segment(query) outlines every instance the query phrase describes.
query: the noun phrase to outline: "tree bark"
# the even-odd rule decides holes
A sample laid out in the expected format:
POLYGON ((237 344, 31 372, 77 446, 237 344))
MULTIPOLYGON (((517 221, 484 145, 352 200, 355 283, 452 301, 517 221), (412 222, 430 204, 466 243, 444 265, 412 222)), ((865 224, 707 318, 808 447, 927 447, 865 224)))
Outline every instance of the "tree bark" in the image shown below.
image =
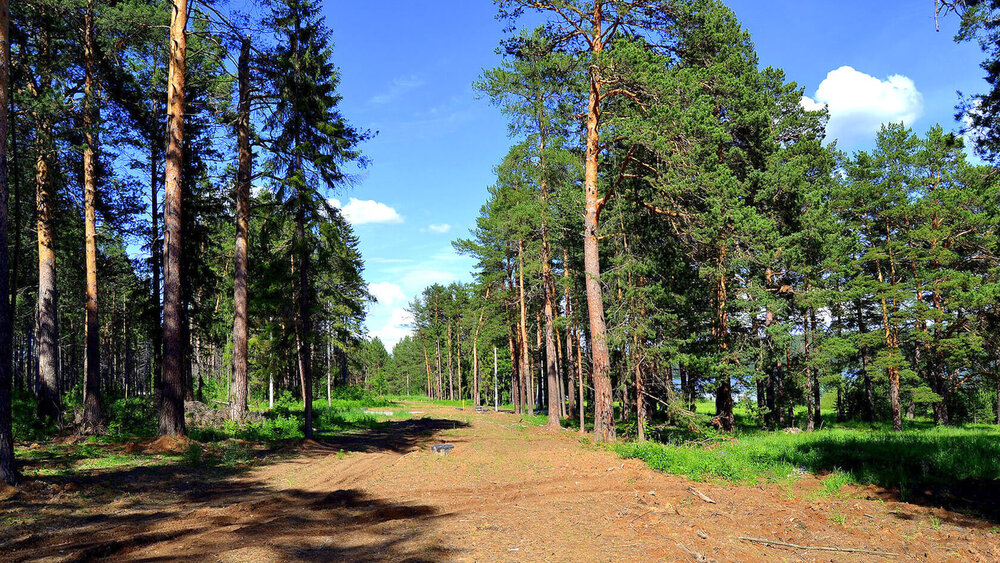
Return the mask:
POLYGON ((524 277, 523 242, 518 240, 518 283, 519 291, 518 295, 519 309, 519 331, 520 348, 522 400, 529 413, 534 414, 535 407, 533 394, 531 390, 532 369, 530 364, 526 323, 526 311, 524 277))
POLYGON ((426 394, 428 398, 433 398, 432 385, 432 373, 430 365, 427 349, 426 343, 421 337, 421 341, 424 355, 426 369, 427 379, 426 390, 426 394))
POLYGON ((572 330, 572 304, 570 292, 570 280, 568 250, 563 249, 564 289, 564 298, 565 302, 564 317, 566 321, 566 339, 564 356, 568 382, 567 396, 569 400, 567 408, 567 415, 571 416, 576 409, 576 395, 575 391, 577 379, 573 364, 572 330))
POLYGON ((93 0, 88 0, 84 15, 84 49, 85 71, 84 104, 84 148, 83 157, 84 179, 85 241, 86 286, 85 373, 83 415, 82 422, 85 428, 92 429, 98 426, 101 420, 100 395, 100 353, 99 340, 96 226, 96 165, 98 108, 95 87, 95 60, 93 0))
POLYGON ((575 326, 574 331, 576 335, 576 367, 578 386, 579 431, 581 434, 586 433, 585 420, 585 393, 584 386, 585 386, 582 361, 582 349, 579 326, 575 326))
POLYGON ((54 212, 49 162, 51 146, 51 120, 40 114, 36 134, 38 154, 36 160, 36 193, 37 235, 39 270, 38 275, 38 296, 36 324, 36 346, 39 377, 39 416, 51 420, 58 417, 60 409, 58 370, 58 348, 56 273, 56 260, 52 221, 54 212))
POLYGON ((170 56, 168 76, 167 121, 167 147, 166 152, 164 218, 165 229, 164 258, 163 362, 162 373, 163 398, 160 411, 159 435, 182 435, 186 434, 183 401, 185 392, 183 363, 185 351, 181 286, 182 171, 183 161, 185 95, 186 81, 185 73, 187 8, 187 0, 173 0, 170 28, 170 56))
POLYGON ((252 171, 252 157, 249 132, 250 102, 249 62, 250 52, 250 36, 242 38, 239 62, 239 101, 236 127, 239 158, 236 183, 236 226, 234 260, 234 304, 232 385, 230 391, 230 418, 237 423, 242 422, 246 416, 248 387, 247 373, 248 367, 248 304, 247 281, 248 239, 250 204, 250 182, 252 171))
POLYGON ((509 347, 511 359, 511 389, 510 394, 511 400, 515 413, 519 414, 523 413, 523 406, 521 398, 521 394, 519 352, 517 341, 515 337, 515 327, 511 326, 508 333, 509 347))
MULTIPOLYGON (((299 257, 298 278, 298 289, 296 319, 296 337, 298 369, 304 404, 304 435, 306 439, 312 439, 313 435, 312 414, 312 387, 309 302, 308 263, 308 251, 305 239, 305 215, 304 194, 300 193, 300 197, 296 221, 296 233, 297 253, 299 257)), ((297 172, 301 173, 301 163, 297 163, 297 172)))
MULTIPOLYGON (((610 376, 610 355, 608 345, 601 281, 599 243, 599 217, 601 201, 598 191, 598 176, 600 145, 600 118, 601 84, 595 67, 591 65, 587 119, 584 190, 585 195, 584 236, 584 258, 587 300, 590 328, 592 367, 592 378, 595 394, 594 435, 597 442, 611 442, 616 440, 616 430, 613 418, 612 390, 610 376)), ((591 52, 596 57, 600 57, 603 50, 602 35, 602 2, 596 1, 592 19, 591 52)))
POLYGON ((461 333, 460 320, 456 322, 456 351, 457 355, 456 362, 456 373, 458 392, 458 400, 463 400, 463 383, 462 360, 461 337, 461 333))
MULTIPOLYGON (((485 304, 480 313, 475 332, 473 342, 473 364, 474 406, 482 406, 481 393, 481 377, 479 363, 479 358, 478 345, 480 333, 483 325, 485 310, 485 304)), ((489 300, 489 290, 487 288, 486 299, 489 300)))
POLYGON ((806 364, 806 390, 807 418, 806 431, 811 432, 815 430, 816 426, 815 417, 814 384, 814 377, 813 373, 814 369, 811 365, 812 339, 812 335, 809 322, 809 317, 808 312, 803 314, 804 344, 804 357, 806 364))
POLYGON ((637 333, 633 333, 633 352, 635 356, 635 382, 637 422, 637 440, 641 442, 646 440, 647 408, 644 374, 642 367, 642 362, 638 355, 639 345, 637 333))
POLYGON ((453 353, 452 340, 452 327, 450 317, 447 321, 447 338, 446 342, 447 346, 447 357, 448 379, 449 400, 455 400, 454 391, 454 384, 453 377, 454 373, 453 366, 453 358, 452 351, 453 353))
POLYGON ((0 481, 12 485, 18 484, 19 480, 14 453, 14 439, 12 425, 12 352, 13 322, 9 283, 10 272, 8 250, 8 194, 9 190, 8 177, 7 142, 9 131, 8 117, 10 113, 9 86, 10 46, 8 0, 0 0, 0 481))

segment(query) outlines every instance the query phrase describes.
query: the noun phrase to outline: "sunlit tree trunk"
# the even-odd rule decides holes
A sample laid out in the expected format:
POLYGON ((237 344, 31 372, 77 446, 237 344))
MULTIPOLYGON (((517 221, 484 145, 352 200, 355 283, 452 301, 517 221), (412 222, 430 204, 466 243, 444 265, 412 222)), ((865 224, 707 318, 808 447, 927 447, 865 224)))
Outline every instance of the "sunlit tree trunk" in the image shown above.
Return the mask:
POLYGON ((463 393, 463 382, 462 361, 461 332, 460 321, 456 321, 456 351, 457 355, 456 368, 456 373, 458 393, 458 399, 462 400, 464 396, 463 393))
MULTIPOLYGON (((35 346, 38 375, 38 413, 41 418, 54 419, 59 415, 58 350, 56 280, 56 270, 52 220, 54 200, 51 190, 52 128, 52 117, 48 108, 40 107, 33 112, 35 128, 35 150, 36 227, 38 254, 38 287, 35 332, 35 346)), ((50 40, 48 30, 42 29, 37 38, 37 48, 41 62, 36 69, 39 87, 44 90, 50 87, 52 77, 48 64, 44 61, 50 51, 50 40)), ((40 90, 32 92, 37 99, 46 92, 40 90)))
MULTIPOLYGON (((480 333, 483 326, 485 308, 485 304, 480 313, 475 332, 473 342, 473 384, 474 406, 481 406, 482 402, 481 397, 481 377, 479 363, 479 352, 478 346, 480 333)), ((486 299, 489 300, 489 290, 487 288, 486 299)))
POLYGON ((170 28, 170 56, 168 76, 167 121, 167 140, 165 178, 164 224, 165 228, 164 257, 163 357, 162 378, 163 396, 160 412, 159 435, 185 435, 184 405, 185 381, 183 368, 185 349, 181 287, 182 174, 183 160, 185 93, 185 76, 187 5, 186 0, 173 0, 170 28))
POLYGON ((447 337, 446 341, 447 349, 448 386, 449 396, 449 400, 455 400, 454 390, 453 369, 453 362, 452 331, 451 318, 447 319, 447 337))
POLYGON ((84 50, 85 72, 84 103, 84 148, 83 157, 84 179, 85 255, 86 279, 85 373, 83 415, 82 421, 85 428, 93 428, 99 425, 101 417, 100 400, 100 351, 99 342, 96 220, 95 206, 96 196, 96 165, 98 108, 95 87, 95 60, 93 0, 89 0, 84 15, 84 50))
POLYGON ((582 360, 582 349, 579 326, 574 327, 577 354, 576 356, 576 367, 578 386, 579 430, 581 434, 586 432, 585 421, 585 385, 582 360))
MULTIPOLYGON (((590 328, 592 367, 592 379, 595 393, 594 436, 597 442, 609 442, 616 440, 616 430, 613 418, 612 390, 610 376, 610 355, 607 340, 607 334, 601 283, 599 241, 599 219, 601 200, 598 190, 598 176, 600 147, 601 85, 595 64, 590 69, 589 97, 586 121, 587 125, 584 186, 585 198, 584 231, 584 263, 587 300, 590 328)), ((596 1, 592 17, 591 52, 595 58, 599 58, 603 52, 602 33, 603 16, 602 2, 596 1)))
POLYGON ((426 390, 426 394, 428 398, 433 398, 432 385, 432 372, 429 359, 426 343, 422 338, 421 340, 426 367, 427 381, 426 390))
POLYGON ((248 324, 247 266, 250 193, 250 182, 252 170, 252 158, 249 133, 250 95, 249 72, 250 38, 246 37, 242 39, 239 63, 239 101, 236 127, 239 158, 236 185, 236 227, 234 261, 234 304, 232 385, 230 391, 230 418, 237 422, 242 422, 247 413, 248 324))

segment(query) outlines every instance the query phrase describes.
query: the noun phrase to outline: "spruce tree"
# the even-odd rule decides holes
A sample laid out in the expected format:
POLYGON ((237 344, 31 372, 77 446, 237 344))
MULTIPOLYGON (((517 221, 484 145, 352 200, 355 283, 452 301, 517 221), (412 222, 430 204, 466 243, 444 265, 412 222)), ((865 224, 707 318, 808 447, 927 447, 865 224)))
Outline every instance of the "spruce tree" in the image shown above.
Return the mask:
POLYGON ((323 191, 341 184, 347 179, 343 167, 349 161, 363 162, 356 147, 367 135, 348 125, 337 109, 340 99, 336 91, 339 75, 332 62, 330 34, 319 14, 319 6, 310 0, 283 0, 276 3, 267 22, 277 38, 277 44, 267 58, 265 72, 277 99, 265 122, 265 131, 271 135, 266 144, 269 160, 268 165, 275 175, 280 175, 278 194, 295 218, 295 243, 291 258, 297 279, 295 315, 297 366, 305 407, 305 436, 312 438, 312 382, 311 350, 313 342, 311 301, 314 291, 311 273, 311 250, 307 233, 321 218, 320 211, 327 206, 323 191))

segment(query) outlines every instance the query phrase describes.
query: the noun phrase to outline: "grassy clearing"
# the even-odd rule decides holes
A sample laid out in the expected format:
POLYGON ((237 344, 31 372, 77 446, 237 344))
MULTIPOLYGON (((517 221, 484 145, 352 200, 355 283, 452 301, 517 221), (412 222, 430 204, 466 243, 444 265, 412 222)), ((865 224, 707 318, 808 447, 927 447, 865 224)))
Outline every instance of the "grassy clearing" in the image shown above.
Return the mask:
POLYGON ((937 428, 896 433, 880 430, 834 429, 802 434, 762 433, 739 436, 729 441, 718 441, 710 445, 698 444, 667 445, 649 442, 617 444, 613 447, 621 456, 645 460, 651 467, 665 472, 684 475, 694 480, 720 480, 740 484, 754 484, 762 481, 775 482, 795 478, 797 471, 827 476, 824 485, 833 493, 846 483, 873 484, 885 487, 898 487, 902 494, 919 487, 931 485, 947 485, 964 480, 1000 480, 1000 428, 984 426, 967 426, 958 428, 937 428))
MULTIPOLYGON (((185 467, 213 471, 229 471, 255 464, 264 457, 279 450, 287 442, 302 439, 304 414, 302 404, 287 397, 272 410, 262 413, 263 420, 240 425, 227 421, 224 425, 208 427, 189 425, 188 434, 193 441, 187 451, 175 454, 148 454, 129 447, 129 443, 155 437, 157 420, 150 398, 138 397, 111 401, 105 407, 107 430, 103 435, 90 437, 73 444, 51 439, 53 433, 50 429, 33 428, 27 423, 14 426, 17 437, 16 455, 27 477, 71 477, 82 472, 158 467, 185 467)), ((409 417, 408 410, 403 410, 397 402, 355 389, 340 390, 328 406, 325 400, 316 402, 314 410, 314 428, 319 436, 377 428, 389 421, 409 417), (365 412, 369 410, 394 413, 390 416, 365 412)), ((20 406, 26 418, 35 411, 26 398, 20 406)))

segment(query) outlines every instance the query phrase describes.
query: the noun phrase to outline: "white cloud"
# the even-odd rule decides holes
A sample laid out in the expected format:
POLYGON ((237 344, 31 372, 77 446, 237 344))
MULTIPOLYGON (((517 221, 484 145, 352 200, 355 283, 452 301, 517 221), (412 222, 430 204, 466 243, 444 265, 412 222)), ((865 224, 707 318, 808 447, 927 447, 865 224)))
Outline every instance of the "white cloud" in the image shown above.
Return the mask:
POLYGON ((393 208, 383 203, 372 200, 361 200, 351 197, 348 203, 342 206, 340 201, 334 197, 327 200, 331 206, 339 208, 347 221, 355 225, 370 224, 398 224, 404 222, 403 217, 393 208))
POLYGON ((890 75, 884 81, 848 66, 843 66, 828 73, 827 77, 822 81, 813 97, 803 97, 800 103, 807 110, 821 109, 825 104, 829 109, 830 117, 827 129, 828 139, 840 139, 842 144, 850 144, 871 136, 885 123, 902 123, 909 126, 923 114, 923 98, 912 79, 898 74, 890 75))
POLYGON ((401 340, 412 332, 410 325, 415 321, 409 312, 402 308, 396 308, 392 310, 389 320, 378 329, 371 332, 371 336, 380 338, 386 346, 390 350, 401 340))
POLYGON ((445 234, 449 232, 453 227, 449 224, 430 224, 426 229, 426 231, 436 234, 445 234))
POLYGON ((395 303, 406 301, 406 297, 401 288, 396 284, 389 282, 377 282, 379 283, 369 284, 369 292, 376 297, 378 303, 387 306, 391 306, 395 303))

